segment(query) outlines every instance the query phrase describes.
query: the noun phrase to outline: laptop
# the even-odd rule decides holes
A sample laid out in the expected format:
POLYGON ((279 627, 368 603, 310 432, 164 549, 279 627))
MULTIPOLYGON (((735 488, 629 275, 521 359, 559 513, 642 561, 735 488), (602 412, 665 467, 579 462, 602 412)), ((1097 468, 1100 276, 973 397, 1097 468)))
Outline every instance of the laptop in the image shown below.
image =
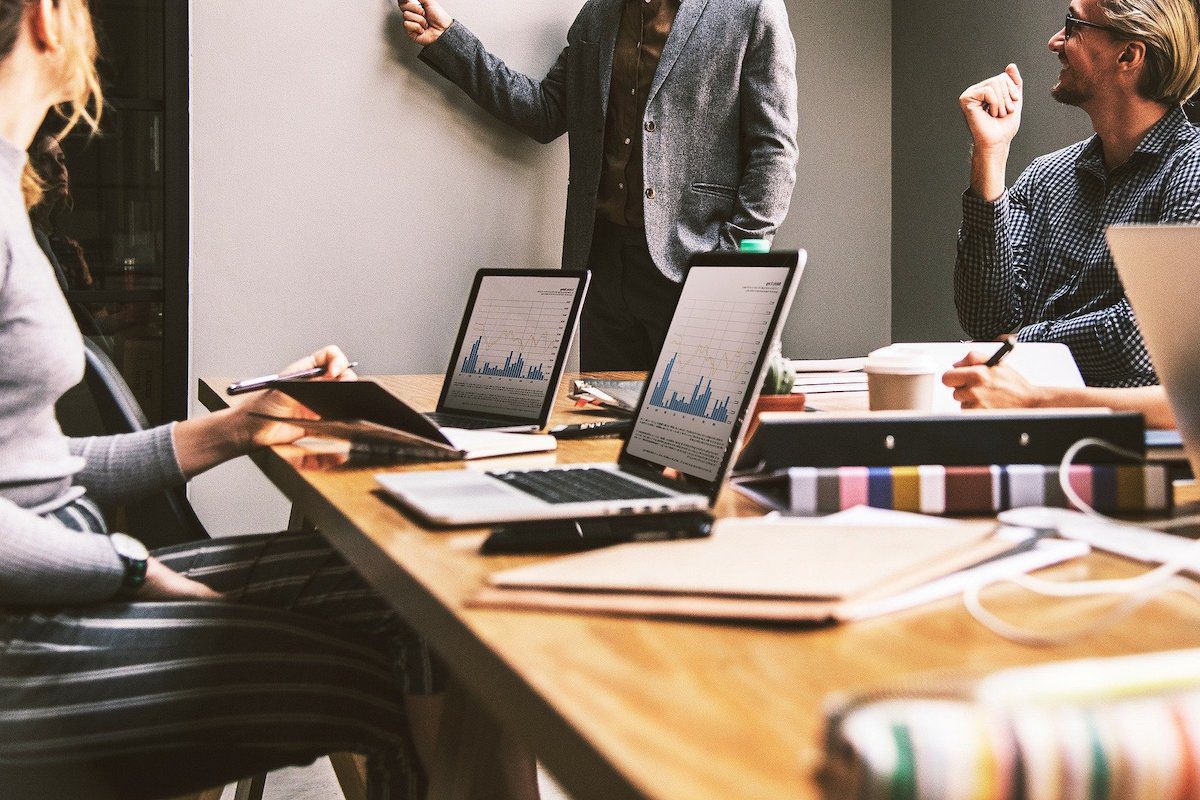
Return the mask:
POLYGON ((587 271, 482 269, 477 272, 452 352, 436 410, 424 415, 438 427, 521 432, 533 431, 546 427, 557 393, 590 279, 587 271))
POLYGON ((688 270, 663 348, 639 401, 632 428, 617 462, 506 470, 385 473, 375 477, 386 491, 425 519, 440 525, 467 525, 519 521, 701 511, 712 507, 728 474, 747 418, 761 387, 770 343, 780 336, 807 255, 802 251, 763 254, 715 253, 695 257, 688 270))
POLYGON ((1169 398, 1193 473, 1200 476, 1200 356, 1200 327, 1197 323, 1193 299, 1200 296, 1200 225, 1131 225, 1108 227, 1107 236, 1112 255, 1154 366, 1169 398))

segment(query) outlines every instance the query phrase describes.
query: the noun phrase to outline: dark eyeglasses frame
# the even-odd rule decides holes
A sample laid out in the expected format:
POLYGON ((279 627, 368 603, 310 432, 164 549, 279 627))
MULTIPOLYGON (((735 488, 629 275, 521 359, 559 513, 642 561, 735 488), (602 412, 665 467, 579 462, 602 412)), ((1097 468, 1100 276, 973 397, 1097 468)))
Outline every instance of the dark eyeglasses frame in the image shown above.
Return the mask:
POLYGON ((1102 25, 1074 17, 1069 10, 1066 14, 1064 26, 1064 40, 1068 40, 1079 27, 1088 27, 1108 32, 1117 36, 1126 36, 1125 32, 1121 31, 1114 27, 1102 25))

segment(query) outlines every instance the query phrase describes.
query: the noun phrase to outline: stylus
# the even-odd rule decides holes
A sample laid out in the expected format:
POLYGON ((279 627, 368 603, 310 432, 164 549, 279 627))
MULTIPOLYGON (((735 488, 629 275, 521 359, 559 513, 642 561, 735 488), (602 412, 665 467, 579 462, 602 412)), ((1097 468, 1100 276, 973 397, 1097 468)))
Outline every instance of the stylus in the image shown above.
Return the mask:
MULTIPOLYGON (((276 374, 247 379, 232 383, 227 388, 227 394, 236 395, 269 388, 272 384, 282 381, 304 379, 320 376, 326 372, 326 367, 321 366, 311 368, 283 374, 276 374)), ((359 362, 351 362, 348 368, 355 368, 359 362)))
POLYGON ((632 427, 632 420, 614 420, 579 424, 561 425, 550 428, 548 433, 557 438, 582 438, 594 436, 601 436, 626 432, 632 427))

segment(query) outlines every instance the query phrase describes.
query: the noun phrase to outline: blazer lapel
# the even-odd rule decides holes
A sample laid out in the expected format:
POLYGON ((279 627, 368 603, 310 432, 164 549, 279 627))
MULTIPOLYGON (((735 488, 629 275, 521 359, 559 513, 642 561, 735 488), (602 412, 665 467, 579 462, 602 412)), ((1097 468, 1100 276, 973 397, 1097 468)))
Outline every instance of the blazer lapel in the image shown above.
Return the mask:
POLYGON ((598 66, 600 74, 601 106, 601 119, 606 120, 611 86, 611 81, 617 35, 625 0, 609 0, 597 13, 596 25, 600 33, 598 66))
MULTIPOLYGON (((681 0, 681 4, 666 43, 647 98, 647 106, 652 102, 678 58, 682 53, 709 0, 681 0)), ((611 52, 608 71, 611 72, 611 52)))

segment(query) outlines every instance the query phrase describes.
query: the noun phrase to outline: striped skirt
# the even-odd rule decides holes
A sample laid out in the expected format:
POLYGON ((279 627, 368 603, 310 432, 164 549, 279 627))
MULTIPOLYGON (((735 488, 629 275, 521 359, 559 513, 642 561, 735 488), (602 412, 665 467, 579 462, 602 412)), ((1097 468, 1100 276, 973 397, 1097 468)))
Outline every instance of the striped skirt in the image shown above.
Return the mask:
MULTIPOLYGON (((306 763, 331 752, 353 751, 367 756, 371 799, 422 797, 424 786, 404 714, 403 693, 427 694, 441 690, 442 671, 421 641, 317 534, 283 533, 207 540, 156 550, 153 554, 170 567, 227 595, 224 601, 140 602, 0 612, 0 796, 18 798, 60 797, 149 798, 184 794, 283 766, 306 763)), ((69 528, 103 533, 103 515, 85 498, 53 514, 69 528)))

